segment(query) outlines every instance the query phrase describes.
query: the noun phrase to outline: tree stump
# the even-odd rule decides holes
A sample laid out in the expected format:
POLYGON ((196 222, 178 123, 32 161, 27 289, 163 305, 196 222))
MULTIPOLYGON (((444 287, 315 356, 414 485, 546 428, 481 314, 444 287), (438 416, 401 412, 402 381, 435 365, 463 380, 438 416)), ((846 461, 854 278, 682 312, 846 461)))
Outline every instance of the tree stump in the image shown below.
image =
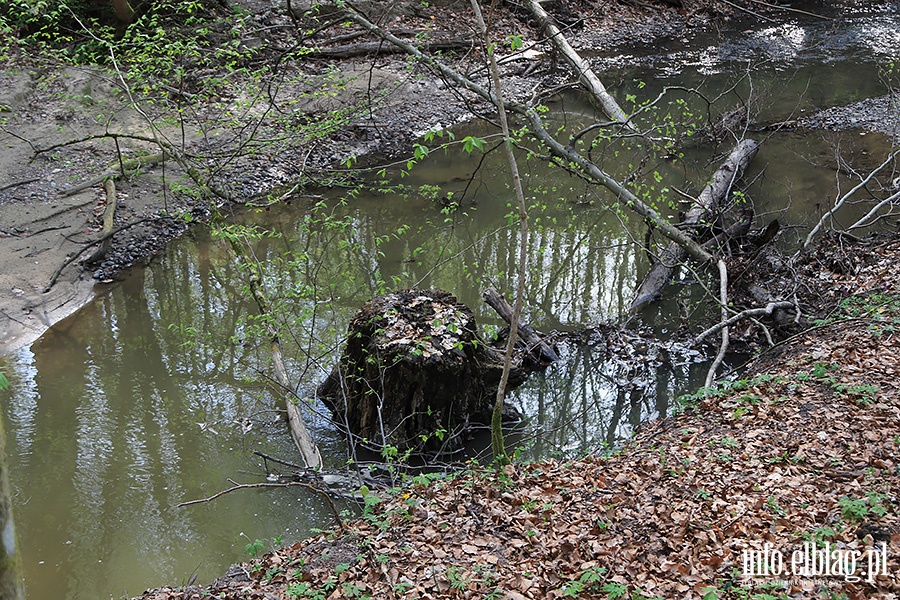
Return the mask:
MULTIPOLYGON (((489 424, 502 369, 502 355, 478 338, 473 312, 445 291, 410 289, 377 297, 363 305, 349 323, 347 344, 338 365, 319 387, 317 393, 331 410, 338 424, 344 424, 351 435, 374 447, 394 446, 401 450, 432 451, 460 447, 462 434, 472 423, 489 424)), ((525 371, 519 366, 512 371, 508 389, 514 389, 526 379, 525 371)))

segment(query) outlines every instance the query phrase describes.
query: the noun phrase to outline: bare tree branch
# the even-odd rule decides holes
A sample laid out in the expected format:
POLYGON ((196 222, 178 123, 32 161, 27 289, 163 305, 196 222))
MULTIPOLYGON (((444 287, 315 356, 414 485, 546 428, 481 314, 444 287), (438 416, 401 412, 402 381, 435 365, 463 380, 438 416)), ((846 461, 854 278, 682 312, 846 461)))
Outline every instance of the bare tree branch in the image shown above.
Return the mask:
POLYGON ((771 315, 775 310, 782 309, 795 308, 795 303, 788 301, 779 301, 769 303, 764 307, 744 310, 712 326, 693 338, 692 344, 698 344, 711 335, 743 319, 748 318, 766 315, 771 315))

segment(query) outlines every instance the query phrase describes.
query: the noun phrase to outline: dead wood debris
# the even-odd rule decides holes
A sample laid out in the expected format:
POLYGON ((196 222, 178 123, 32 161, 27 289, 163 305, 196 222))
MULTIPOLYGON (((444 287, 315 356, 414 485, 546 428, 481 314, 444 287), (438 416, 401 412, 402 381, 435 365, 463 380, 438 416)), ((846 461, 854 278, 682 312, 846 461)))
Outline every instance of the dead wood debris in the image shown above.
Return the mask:
POLYGON ((900 320, 899 240, 873 248, 852 275, 833 274, 832 286, 854 286, 858 294, 845 303, 845 317, 796 337, 757 362, 754 374, 718 394, 700 399, 684 414, 647 424, 621 452, 608 457, 510 466, 500 472, 477 468, 450 479, 410 487, 373 507, 367 517, 348 523, 345 532, 326 533, 254 560, 206 587, 168 588, 146 591, 143 600, 185 600, 193 598, 303 598, 303 590, 324 590, 324 597, 421 598, 471 598, 488 596, 511 598, 605 597, 618 588, 648 598, 702 598, 714 588, 718 598, 745 598, 763 591, 775 598, 846 597, 851 599, 896 597, 900 590, 900 461, 900 337, 894 330, 900 320), (848 581, 841 577, 757 577, 755 592, 741 577, 744 549, 761 549, 767 542, 787 557, 809 540, 863 553, 887 544, 886 573, 866 582, 864 559, 857 568, 863 581, 848 581))

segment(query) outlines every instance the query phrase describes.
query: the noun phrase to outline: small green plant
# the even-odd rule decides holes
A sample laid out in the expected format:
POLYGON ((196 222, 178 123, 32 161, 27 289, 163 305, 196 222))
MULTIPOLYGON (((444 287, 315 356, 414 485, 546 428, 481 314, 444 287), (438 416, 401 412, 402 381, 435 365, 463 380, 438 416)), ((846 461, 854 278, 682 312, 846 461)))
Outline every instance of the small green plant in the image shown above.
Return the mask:
POLYGON ((620 598, 624 598, 628 590, 627 586, 616 582, 609 582, 601 587, 601 591, 606 593, 611 600, 615 600, 620 598))
POLYGON ((350 582, 344 582, 341 586, 343 592, 346 597, 351 598, 358 598, 362 596, 365 588, 354 583, 350 582))
POLYGON ((293 600, 305 599, 316 600, 325 600, 327 597, 327 592, 323 589, 317 589, 305 582, 295 582, 286 586, 284 591, 287 596, 293 600))
POLYGON ((244 550, 250 557, 255 558, 263 552, 265 548, 266 544, 264 540, 259 539, 255 539, 250 542, 245 546, 244 550))
POLYGON ((769 496, 766 501, 765 505, 768 510, 772 513, 780 517, 785 517, 786 512, 780 505, 774 497, 775 496, 769 496))
MULTIPOLYGON (((579 575, 578 579, 570 581, 561 588, 562 595, 565 597, 577 598, 585 591, 593 591, 603 580, 607 571, 606 567, 598 566, 594 566, 584 571, 579 575)), ((602 592, 608 590, 601 588, 602 592)))
POLYGON ((471 578, 462 574, 460 568, 454 565, 447 568, 445 574, 450 584, 451 589, 462 591, 466 590, 472 581, 471 578))
POLYGON ((823 546, 825 541, 833 539, 839 532, 831 526, 823 526, 817 528, 810 533, 804 533, 802 537, 806 540, 814 543, 818 547, 823 546))
POLYGON ((883 504, 886 499, 886 494, 874 492, 869 492, 865 497, 857 499, 852 499, 848 497, 842 497, 838 502, 842 516, 846 519, 853 521, 861 521, 872 515, 876 517, 881 517, 888 513, 888 508, 883 504))
POLYGON ((711 586, 702 589, 701 592, 702 596, 701 597, 702 600, 719 600, 719 590, 715 587, 711 586))

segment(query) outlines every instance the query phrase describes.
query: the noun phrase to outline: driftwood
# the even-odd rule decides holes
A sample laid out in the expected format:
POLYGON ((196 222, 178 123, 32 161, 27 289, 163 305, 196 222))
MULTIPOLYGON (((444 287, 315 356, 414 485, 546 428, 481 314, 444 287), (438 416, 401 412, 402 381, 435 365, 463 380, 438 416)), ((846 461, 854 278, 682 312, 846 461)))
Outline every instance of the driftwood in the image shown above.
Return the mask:
MULTIPOLYGON (((304 58, 333 59, 340 59, 361 56, 403 53, 402 49, 383 41, 373 41, 348 44, 327 48, 313 48, 304 54, 304 58)), ((472 49, 473 43, 471 39, 463 37, 443 40, 428 41, 414 44, 420 50, 448 52, 453 51, 468 51, 472 49)))
MULTIPOLYGON (((490 424, 496 394, 503 372, 503 356, 478 338, 473 312, 446 291, 411 289, 378 296, 361 307, 348 325, 348 339, 339 363, 317 390, 317 394, 331 410, 337 423, 344 426, 354 438, 375 447, 391 446, 419 451, 438 451, 445 448, 458 448, 462 442, 461 434, 473 423, 490 424)), ((507 388, 512 389, 524 382, 527 372, 518 364, 512 371, 507 388)))
POLYGON ((139 168, 146 165, 154 165, 164 161, 167 157, 167 153, 157 153, 150 155, 137 157, 123 161, 115 166, 88 180, 60 191, 59 194, 63 196, 70 196, 101 183, 109 179, 113 179, 125 175, 124 171, 130 169, 139 168))
POLYGON ((529 0, 528 7, 540 24, 542 30, 548 34, 549 39, 577 75, 581 84, 590 94, 592 99, 603 112, 613 121, 623 126, 628 130, 634 131, 634 127, 628 116, 621 108, 590 67, 572 47, 553 19, 541 5, 540 0, 529 0))
POLYGON ((101 231, 101 241, 97 248, 85 261, 87 263, 97 262, 105 257, 111 246, 113 237, 111 234, 113 228, 115 212, 117 207, 117 196, 115 183, 113 179, 107 179, 104 183, 104 189, 106 196, 106 206, 103 216, 103 223, 101 231))
MULTIPOLYGON (((681 229, 689 231, 699 229, 707 219, 717 211, 719 206, 728 196, 734 183, 742 174, 747 165, 751 162, 758 149, 758 145, 754 140, 745 139, 734 148, 727 159, 714 174, 710 182, 697 198, 693 206, 686 214, 681 223, 681 229)), ((635 310, 659 298, 663 290, 669 283, 681 263, 687 258, 688 254, 683 245, 671 241, 660 254, 655 263, 642 282, 631 304, 631 309, 635 310)))
MULTIPOLYGON (((559 360, 559 356, 553 348, 545 342, 541 336, 529 325, 520 319, 518 323, 517 334, 527 345, 529 354, 533 356, 538 364, 545 365, 559 360)), ((491 288, 482 293, 484 301, 496 311, 507 323, 511 325, 513 316, 513 309, 503 297, 495 290, 491 288)))

